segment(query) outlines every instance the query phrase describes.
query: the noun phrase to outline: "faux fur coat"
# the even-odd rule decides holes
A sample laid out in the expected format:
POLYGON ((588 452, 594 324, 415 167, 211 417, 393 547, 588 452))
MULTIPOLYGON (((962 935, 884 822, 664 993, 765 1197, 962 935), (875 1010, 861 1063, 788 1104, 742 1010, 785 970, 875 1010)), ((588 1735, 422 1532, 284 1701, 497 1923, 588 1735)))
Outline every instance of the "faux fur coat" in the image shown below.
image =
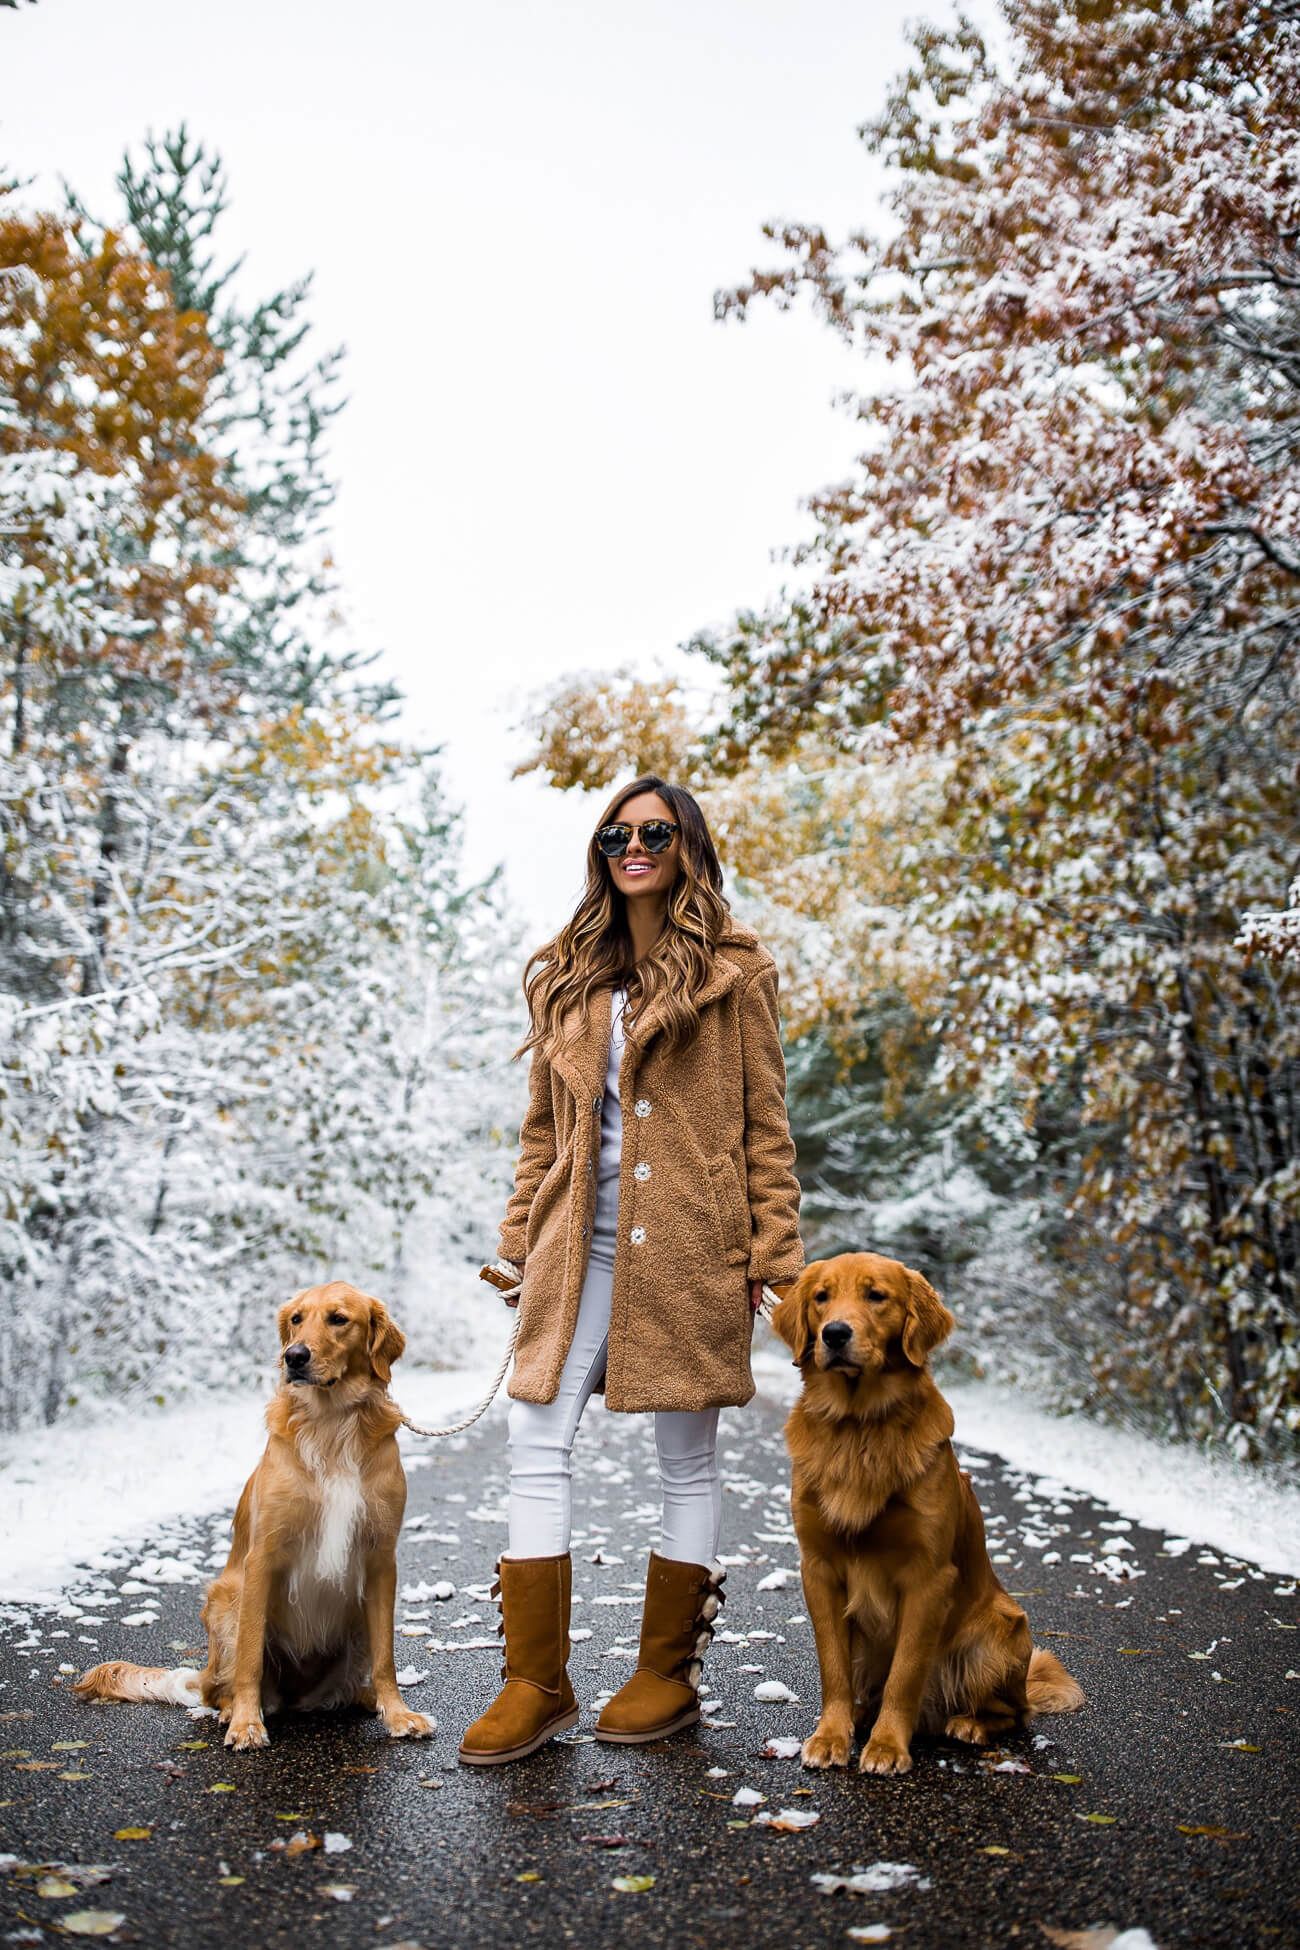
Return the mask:
MULTIPOLYGON (((799 1194, 785 1102, 785 1069, 779 1038, 776 966, 751 929, 730 920, 718 945, 712 973, 701 994, 699 1032, 685 1048, 667 1049, 651 1004, 629 1026, 618 1082, 623 1131, 606 1394, 610 1409, 691 1411, 746 1402, 751 1397, 749 1280, 789 1281, 805 1262, 798 1230, 799 1194)), ((525 1263, 511 1397, 541 1403, 554 1401, 573 1334, 587 1265, 598 1175, 602 1099, 609 1055, 611 991, 597 992, 582 1030, 555 1059, 534 1051, 515 1187, 499 1237, 502 1256, 525 1263)))

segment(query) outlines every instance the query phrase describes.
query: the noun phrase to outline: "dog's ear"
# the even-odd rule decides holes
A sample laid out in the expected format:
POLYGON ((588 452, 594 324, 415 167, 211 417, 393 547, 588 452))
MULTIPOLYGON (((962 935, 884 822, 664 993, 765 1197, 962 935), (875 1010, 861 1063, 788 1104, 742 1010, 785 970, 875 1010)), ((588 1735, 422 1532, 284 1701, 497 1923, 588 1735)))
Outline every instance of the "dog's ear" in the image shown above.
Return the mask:
POLYGON ((772 1314, 771 1327, 790 1348, 796 1365, 803 1365, 813 1335, 810 1322, 811 1296, 816 1287, 822 1263, 817 1262, 805 1268, 783 1298, 780 1305, 772 1314))
POLYGON ((277 1323, 280 1345, 282 1350, 294 1336, 291 1324, 291 1317, 301 1298, 301 1294, 292 1297, 278 1308, 277 1323))
POLYGON ((391 1377, 391 1364, 401 1358, 405 1348, 405 1337, 389 1316, 383 1302, 371 1298, 368 1340, 368 1353, 372 1369, 378 1380, 386 1384, 391 1377))
POLYGON ((954 1317, 924 1276, 907 1268, 908 1291, 906 1303, 907 1315, 902 1334, 902 1349, 907 1360, 917 1368, 923 1368, 931 1351, 948 1337, 956 1323, 954 1317))

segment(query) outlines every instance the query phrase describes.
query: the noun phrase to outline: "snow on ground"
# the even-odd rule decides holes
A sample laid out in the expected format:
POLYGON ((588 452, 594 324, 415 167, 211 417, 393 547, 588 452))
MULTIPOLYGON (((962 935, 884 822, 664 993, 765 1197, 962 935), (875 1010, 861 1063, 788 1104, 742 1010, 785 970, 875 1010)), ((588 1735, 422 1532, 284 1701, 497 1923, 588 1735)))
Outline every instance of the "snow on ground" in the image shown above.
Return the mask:
MULTIPOLYGON (((106 1568, 106 1559, 152 1539, 177 1519, 230 1511, 262 1448, 265 1392, 247 1391, 217 1399, 202 1397, 164 1409, 140 1408, 8 1436, 0 1442, 0 1493, 4 1506, 4 1538, 0 1550, 0 1603, 53 1603, 80 1572, 106 1568)), ((993 1384, 942 1381, 956 1417, 958 1446, 997 1454, 1015 1469, 1095 1497, 1137 1523, 1291 1576, 1300 1571, 1300 1492, 1274 1474, 1087 1420, 1054 1415, 1023 1392, 993 1384)), ((428 1424, 454 1421, 479 1403, 491 1382, 511 1317, 493 1317, 473 1344, 473 1365, 452 1371, 398 1370, 393 1394, 413 1420, 428 1424)), ((754 1349, 757 1385, 770 1400, 791 1401, 799 1385, 787 1354, 774 1344, 754 1349)), ((431 1443, 403 1434, 403 1452, 414 1459, 431 1453, 431 1443)), ((504 1413, 504 1389, 489 1414, 504 1413)))
MULTIPOLYGON (((0 1602, 55 1602, 81 1569, 103 1569, 105 1554, 137 1545, 174 1519, 232 1510, 266 1440, 262 1419, 269 1389, 198 1398, 163 1409, 142 1408, 94 1419, 70 1419, 45 1429, 26 1431, 0 1439, 0 1495, 4 1508, 4 1535, 0 1550, 0 1602)), ((412 1370, 394 1375, 393 1396, 413 1420, 427 1424, 457 1421, 483 1398, 495 1371, 496 1360, 453 1371, 412 1370)), ((404 1451, 432 1446, 403 1433, 404 1451)))
MULTIPOLYGON (((1294 1577, 1300 1570, 1300 1489, 1273 1472, 1084 1418, 1054 1414, 1024 1391, 986 1382, 959 1382, 939 1376, 940 1385, 955 1414, 957 1448, 989 1452, 1030 1476, 1089 1494, 1140 1525, 1253 1562, 1266 1571, 1294 1577)), ((787 1352, 776 1343, 755 1349, 753 1363, 757 1385, 772 1399, 792 1403, 800 1384, 787 1352)))

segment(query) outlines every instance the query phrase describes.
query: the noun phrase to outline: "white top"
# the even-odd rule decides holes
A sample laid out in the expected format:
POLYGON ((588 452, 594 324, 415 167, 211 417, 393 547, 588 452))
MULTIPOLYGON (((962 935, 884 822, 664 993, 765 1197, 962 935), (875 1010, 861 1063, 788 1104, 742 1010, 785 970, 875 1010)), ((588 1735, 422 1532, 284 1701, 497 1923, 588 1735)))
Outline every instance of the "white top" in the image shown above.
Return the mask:
POLYGON ((595 1213, 593 1218, 591 1256, 597 1263, 612 1269, 616 1244, 622 1137, 622 1120, 619 1093, 619 1075, 625 1043, 626 992, 620 986, 614 990, 611 1005, 611 1033, 606 1079, 601 1108, 601 1140, 595 1213))

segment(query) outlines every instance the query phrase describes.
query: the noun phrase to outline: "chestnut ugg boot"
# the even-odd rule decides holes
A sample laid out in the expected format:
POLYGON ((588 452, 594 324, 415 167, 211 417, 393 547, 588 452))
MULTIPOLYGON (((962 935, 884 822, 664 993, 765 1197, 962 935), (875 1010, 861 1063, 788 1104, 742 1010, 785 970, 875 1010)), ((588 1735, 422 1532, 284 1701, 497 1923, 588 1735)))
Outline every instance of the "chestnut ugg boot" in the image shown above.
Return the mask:
POLYGON ((698 1694, 702 1661, 714 1632, 713 1621, 723 1601, 724 1570, 665 1559, 652 1551, 648 1570, 638 1665, 633 1675, 601 1710, 595 1728, 597 1739, 632 1744, 655 1740, 699 1721, 698 1694))
POLYGON ((550 1738, 576 1724, 580 1711, 565 1668, 570 1647, 571 1558, 564 1555, 526 1559, 500 1558, 492 1596, 500 1596, 501 1620, 498 1630, 505 1638, 504 1687, 490 1707, 465 1733, 458 1752, 462 1763, 491 1765, 508 1762, 529 1755, 550 1738))

